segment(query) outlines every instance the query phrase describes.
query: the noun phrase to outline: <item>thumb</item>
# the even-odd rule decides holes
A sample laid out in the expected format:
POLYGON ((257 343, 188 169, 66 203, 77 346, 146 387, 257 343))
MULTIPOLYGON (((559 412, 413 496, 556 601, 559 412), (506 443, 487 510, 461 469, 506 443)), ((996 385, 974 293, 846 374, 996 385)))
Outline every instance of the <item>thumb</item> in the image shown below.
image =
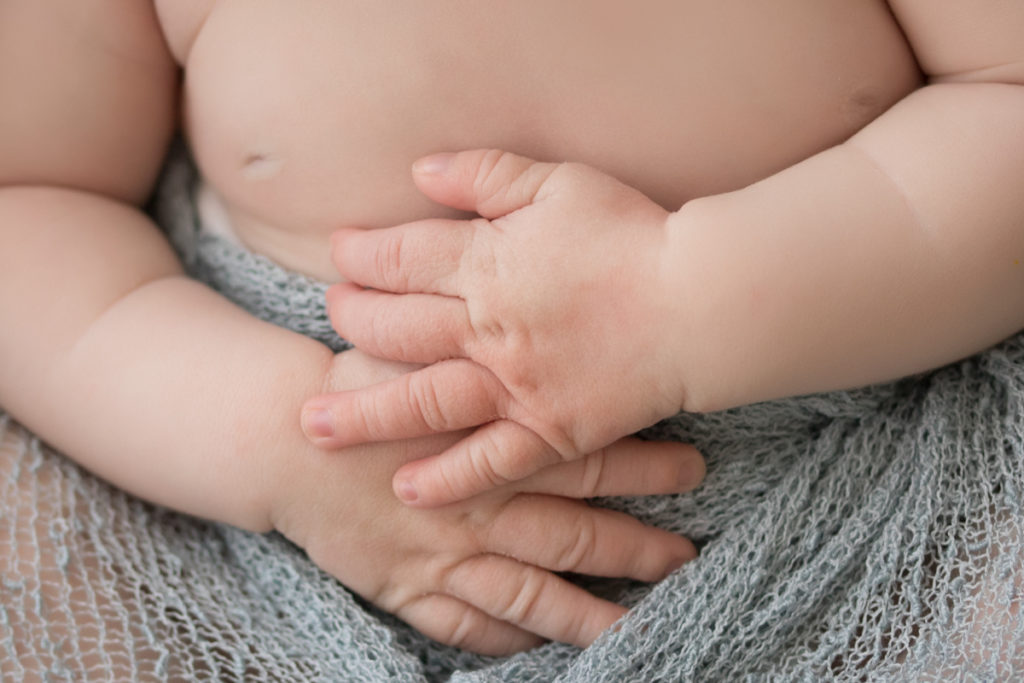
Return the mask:
POLYGON ((475 212, 488 219, 496 218, 513 212, 543 198, 545 186, 559 164, 538 162, 512 153, 494 149, 482 149, 455 153, 436 154, 419 159, 412 166, 414 180, 419 189, 432 200, 454 208, 475 212))

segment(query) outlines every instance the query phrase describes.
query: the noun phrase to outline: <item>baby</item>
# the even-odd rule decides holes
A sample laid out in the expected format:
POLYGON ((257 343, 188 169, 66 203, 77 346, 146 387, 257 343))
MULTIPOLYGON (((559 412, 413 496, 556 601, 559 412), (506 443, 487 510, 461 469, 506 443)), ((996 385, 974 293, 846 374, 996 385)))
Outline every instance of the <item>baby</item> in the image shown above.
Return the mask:
MULTIPOLYGON (((306 433, 324 447, 423 435, 485 425, 442 455, 404 466, 395 479, 395 492, 409 504, 428 506, 451 502, 527 476, 541 466, 573 459, 680 411, 707 412, 787 396, 861 386, 929 370, 982 350, 1024 327, 1023 200, 1018 188, 1024 163, 1024 49, 1012 35, 1024 26, 1024 6, 999 4, 983 18, 952 3, 889 2, 891 11, 910 43, 891 33, 897 26, 878 3, 818 4, 800 11, 828 15, 830 48, 802 68, 788 65, 782 72, 802 82, 765 84, 776 72, 716 81, 698 99, 719 123, 699 122, 720 152, 729 144, 713 134, 726 131, 745 146, 728 153, 734 175, 720 185, 697 184, 699 197, 686 202, 692 171, 718 178, 720 157, 701 146, 662 151, 687 138, 689 119, 669 118, 681 131, 656 133, 663 150, 648 150, 642 158, 677 163, 660 169, 657 180, 678 179, 669 194, 633 166, 623 172, 603 158, 600 163, 632 188, 582 165, 540 163, 495 149, 430 156, 414 165, 415 180, 426 197, 484 217, 468 221, 421 221, 373 232, 343 229, 334 240, 334 263, 348 282, 329 292, 331 317, 339 333, 375 356, 434 365, 379 386, 312 401, 305 408, 306 433), (826 141, 828 127, 848 133, 871 117, 874 121, 843 141, 770 175, 796 140, 826 141), (768 177, 740 189, 746 153, 765 163, 753 175, 768 177), (875 19, 850 53, 838 54, 857 21, 875 19), (716 97, 736 87, 753 102, 731 110, 716 97), (788 126, 789 106, 814 116, 799 133, 788 126), (909 92, 917 77, 912 55, 929 78, 928 86, 909 92), (827 111, 829 87, 848 90, 827 111)), ((759 43, 776 33, 752 19, 757 28, 728 43, 733 61, 756 57, 776 66, 784 61, 759 43)), ((639 120, 652 108, 673 97, 654 90, 632 114, 639 120)), ((787 55, 798 55, 803 36, 786 23, 787 55)), ((703 43, 692 61, 728 62, 703 43)), ((643 120, 645 133, 659 123, 643 120)))
MULTIPOLYGON (((303 437, 298 420, 302 401, 326 389, 353 389, 409 370, 353 351, 335 355, 323 344, 255 319, 183 274, 179 262, 149 218, 136 208, 149 195, 178 118, 178 73, 184 67, 184 131, 238 238, 296 270, 325 276, 330 226, 370 218, 366 192, 375 192, 381 222, 431 215, 427 200, 409 201, 413 187, 383 166, 367 174, 371 186, 352 181, 373 154, 350 147, 373 132, 357 119, 389 110, 396 102, 340 82, 327 93, 318 79, 333 79, 349 57, 337 52, 330 63, 286 64, 309 45, 308 29, 327 28, 320 5, 114 1, 90 5, 4 1, 0 6, 0 80, 4 101, 23 103, 0 114, 0 223, 3 229, 1 314, 5 320, 0 366, 0 406, 98 476, 151 502, 255 531, 279 530, 349 588, 438 640, 495 655, 532 647, 544 637, 586 645, 624 613, 624 608, 589 594, 553 573, 562 571, 653 581, 696 555, 690 541, 618 513, 590 507, 581 498, 600 495, 666 493, 692 489, 703 477, 703 462, 692 447, 630 440, 463 505, 425 512, 407 508, 391 493, 390 478, 403 462, 442 450, 453 437, 401 442, 322 455, 303 437), (260 35, 278 38, 284 90, 267 100, 270 71, 248 82, 254 59, 268 49, 260 35), (348 160, 323 166, 330 144, 348 160), (245 109, 253 127, 232 143, 245 109), (256 39, 240 54, 237 30, 256 39), (248 203, 272 198, 270 215, 248 203), (287 126, 279 114, 295 115, 298 127, 287 126), (318 103, 314 114, 302 102, 308 96, 318 103), (404 202, 394 195, 394 187, 408 188, 404 202), (247 94, 228 91, 248 83, 247 94), (347 108, 356 119, 337 118, 347 108)), ((381 136, 380 162, 404 168, 432 144, 430 130, 402 144, 403 115, 381 136)), ((329 23, 361 35, 369 25, 355 6, 338 4, 329 23)), ((331 28, 316 39, 322 48, 358 48, 331 28)), ((371 52, 366 63, 382 64, 371 52)))
POLYGON ((0 405, 84 466, 145 499, 257 531, 278 529, 353 590, 439 640, 494 654, 530 647, 541 636, 586 645, 623 613, 551 574, 563 570, 655 580, 695 554, 688 541, 565 497, 683 491, 701 480, 701 461, 689 447, 615 439, 679 410, 708 410, 780 395, 860 384, 931 367, 984 347, 1024 325, 1017 258, 1024 204, 1012 183, 1024 172, 1022 10, 1006 2, 966 11, 956 3, 794 1, 768 4, 655 2, 627 9, 615 2, 421 3, 396 10, 385 3, 257 3, 227 0, 77 3, 6 0, 0 5, 0 86, 11 106, 0 112, 0 316, 11 323, 0 341, 0 405), (182 125, 201 170, 243 245, 291 269, 331 281, 342 275, 376 290, 444 295, 399 298, 346 283, 332 295, 332 315, 340 331, 374 354, 414 363, 445 361, 421 370, 351 352, 334 355, 318 343, 258 321, 182 275, 179 263, 149 219, 135 209, 148 195, 175 124, 178 70, 184 69, 182 125), (376 388, 312 402, 303 413, 309 433, 332 449, 371 439, 408 438, 326 454, 308 446, 294 419, 309 396, 372 385, 376 388), (553 166, 494 151, 430 157, 418 164, 414 184, 407 168, 423 155, 484 147, 589 165, 553 166), (394 488, 407 501, 427 506, 478 496, 434 510, 404 506, 391 493, 391 477, 401 466, 457 443, 446 455, 399 470, 394 488), (329 236, 339 226, 378 228, 426 219, 426 225, 340 234, 330 259, 329 236), (473 433, 425 436, 483 424, 473 433), (937 85, 921 89, 922 69, 937 85))

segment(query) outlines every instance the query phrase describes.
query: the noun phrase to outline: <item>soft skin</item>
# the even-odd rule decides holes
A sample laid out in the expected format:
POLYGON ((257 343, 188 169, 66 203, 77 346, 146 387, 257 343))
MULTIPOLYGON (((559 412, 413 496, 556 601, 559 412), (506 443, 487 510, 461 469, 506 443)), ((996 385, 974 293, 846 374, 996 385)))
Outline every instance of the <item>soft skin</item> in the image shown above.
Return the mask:
POLYGON ((329 306, 338 330, 374 355, 436 364, 389 384, 307 403, 306 411, 326 410, 335 429, 310 435, 326 445, 411 436, 484 425, 445 454, 404 467, 395 478, 395 491, 409 503, 435 505, 471 496, 559 460, 570 460, 680 410, 710 411, 771 398, 868 384, 928 370, 983 349, 1024 327, 1024 195, 1019 190, 1024 164, 1024 6, 1017 3, 894 2, 890 4, 930 80, 847 140, 743 189, 691 200, 674 213, 589 167, 539 163, 491 149, 425 159, 413 172, 418 186, 433 200, 482 215, 473 221, 422 221, 371 232, 342 231, 335 239, 334 261, 342 275, 355 283, 336 287, 329 306))
MULTIPOLYGON (((0 90, 8 106, 0 107, 0 321, 0 402, 7 411, 87 468, 130 492, 180 510, 260 531, 280 526, 331 570, 374 595, 376 586, 361 582, 366 565, 345 566, 332 534, 384 533, 362 514, 404 525, 409 518, 387 491, 392 469, 431 450, 417 443, 321 454, 305 441, 297 423, 301 402, 316 393, 354 388, 393 377, 395 368, 360 355, 335 357, 315 342, 261 323, 181 274, 180 265, 152 222, 141 211, 178 118, 205 178, 224 201, 243 244, 295 270, 332 279, 327 236, 340 225, 375 227, 465 214, 432 202, 417 191, 406 169, 418 157, 447 149, 501 148, 544 160, 569 159, 602 169, 672 211, 691 198, 736 190, 845 140, 920 83, 914 58, 886 3, 807 0, 697 2, 654 0, 624 8, 618 0, 404 3, 301 0, 94 0, 0 0, 0 90), (367 452, 387 465, 366 470, 367 452), (375 486, 354 486, 368 475, 375 486)), ((692 487, 701 474, 699 456, 684 446, 648 446, 628 441, 554 473, 563 486, 540 488, 577 497, 605 489, 586 482, 614 481, 620 492, 661 492, 692 487)), ((525 646, 537 631, 582 644, 619 612, 599 603, 575 599, 567 608, 576 621, 541 624, 530 610, 497 611, 517 623, 484 630, 516 637, 474 640, 477 608, 495 610, 494 602, 446 612, 443 620, 408 618, 438 637, 486 652, 525 646)), ((452 544, 433 546, 451 559, 493 549, 566 567, 537 553, 550 539, 533 528, 515 549, 470 541, 459 509, 431 516, 415 531, 450 534, 452 544)), ((643 530, 646 577, 693 553, 686 540, 643 530)), ((507 524, 501 496, 519 496, 514 486, 487 498, 476 524, 507 524)), ((421 543, 399 527, 388 541, 422 560, 421 543)), ((605 516, 578 508, 574 542, 605 516)), ((615 543, 600 543, 599 563, 620 568, 615 543)), ((943 27, 971 26, 949 9, 935 12, 943 27)), ((535 588, 536 569, 505 563, 535 588)), ((371 547, 401 576, 385 543, 371 547)), ((505 605, 534 605, 527 590, 505 605)), ((580 557, 578 544, 549 550, 580 557)), ((546 511, 539 498, 511 498, 546 511)), ((999 16, 993 3, 978 16, 999 16)))
MULTIPOLYGON (((174 253, 150 218, 138 209, 150 192, 175 125, 179 70, 165 44, 153 5, 135 0, 67 1, 1 0, 0 13, 0 89, 5 101, 19 104, 0 110, 0 318, 0 404, 16 418, 91 472, 140 497, 188 513, 263 533, 277 528, 355 591, 441 641, 484 652, 505 653, 534 645, 541 636, 585 646, 625 611, 573 587, 552 572, 570 570, 653 581, 696 554, 687 540, 580 502, 591 495, 660 493, 692 489, 704 475, 701 459, 691 447, 634 442, 466 504, 427 514, 412 514, 389 492, 392 475, 402 463, 442 449, 455 436, 322 453, 306 442, 297 422, 302 400, 324 391, 351 389, 392 378, 410 369, 353 352, 334 355, 322 344, 255 319, 199 283, 186 279, 174 253)), ((175 3, 182 13, 212 4, 175 3)))
POLYGON ((443 431, 487 423, 435 462, 440 470, 431 478, 428 461, 403 469, 403 475, 416 477, 414 490, 399 484, 397 493, 409 502, 429 503, 460 498, 527 475, 538 467, 576 458, 577 448, 590 441, 602 446, 678 410, 682 374, 672 368, 676 352, 659 327, 648 324, 673 310, 672 291, 665 286, 672 264, 665 254, 669 213, 637 192, 583 165, 536 164, 510 154, 485 151, 425 159, 417 168, 416 180, 427 195, 453 207, 478 211, 484 218, 473 221, 434 220, 381 231, 343 231, 335 235, 333 255, 344 276, 354 282, 334 286, 328 294, 333 323, 368 353, 420 363, 450 359, 364 392, 350 392, 325 402, 307 404, 306 411, 328 408, 339 426, 337 435, 320 440, 334 446, 443 431), (428 293, 396 296, 385 292, 428 293))

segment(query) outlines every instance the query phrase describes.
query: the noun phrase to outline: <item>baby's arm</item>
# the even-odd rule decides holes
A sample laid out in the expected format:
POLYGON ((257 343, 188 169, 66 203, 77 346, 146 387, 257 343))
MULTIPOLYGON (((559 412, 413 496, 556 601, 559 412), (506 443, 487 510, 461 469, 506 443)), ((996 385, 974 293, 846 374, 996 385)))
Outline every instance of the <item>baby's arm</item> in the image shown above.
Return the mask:
POLYGON ((416 167, 416 182, 430 198, 484 216, 472 222, 428 221, 370 233, 346 229, 336 237, 335 259, 343 275, 369 290, 348 284, 334 288, 331 312, 337 328, 360 347, 385 357, 438 363, 389 385, 312 402, 306 410, 328 409, 337 429, 322 442, 337 444, 484 424, 471 438, 431 461, 404 467, 395 488, 420 504, 447 502, 527 474, 548 461, 570 459, 679 410, 708 411, 776 397, 867 384, 932 368, 985 348, 1024 326, 1024 20, 1021 3, 893 2, 892 5, 930 81, 847 141, 745 189, 691 201, 673 215, 594 170, 576 165, 535 164, 513 155, 478 151, 428 159, 416 167))
POLYGON ((671 446, 635 452, 640 458, 595 459, 583 467, 550 471, 529 483, 434 514, 410 514, 389 493, 391 475, 403 462, 435 451, 438 441, 402 442, 326 455, 305 442, 297 422, 301 400, 326 388, 347 388, 403 370, 352 352, 335 356, 322 344, 257 320, 183 274, 176 258, 152 222, 135 207, 148 195, 173 128, 176 72, 159 33, 151 3, 134 0, 46 0, 0 0, 0 210, 0 406, 94 473, 141 497, 184 512, 258 531, 278 530, 303 547, 317 563, 364 597, 445 642, 498 653, 530 646, 540 635, 586 645, 625 611, 558 578, 551 569, 654 580, 695 553, 689 541, 573 499, 596 494, 673 492, 696 485, 702 473, 699 455, 671 446))
POLYGON ((671 249, 680 257, 682 278, 702 283, 686 322, 690 343, 683 358, 687 374, 687 409, 711 410, 773 397, 862 385, 937 367, 987 347, 1024 327, 1024 43, 1024 7, 1021 3, 894 0, 891 5, 930 81, 844 143, 744 190, 691 202, 671 220, 671 249))
POLYGON ((177 76, 149 2, 109 0, 93 3, 4 0, 0 5, 0 90, 6 106, 0 108, 0 278, 0 325, 0 403, 21 421, 95 473, 146 499, 251 529, 269 530, 265 455, 288 443, 302 453, 293 415, 303 396, 320 388, 333 355, 321 345, 275 328, 242 313, 208 289, 184 277, 175 256, 151 220, 136 208, 150 192, 174 126, 177 76))

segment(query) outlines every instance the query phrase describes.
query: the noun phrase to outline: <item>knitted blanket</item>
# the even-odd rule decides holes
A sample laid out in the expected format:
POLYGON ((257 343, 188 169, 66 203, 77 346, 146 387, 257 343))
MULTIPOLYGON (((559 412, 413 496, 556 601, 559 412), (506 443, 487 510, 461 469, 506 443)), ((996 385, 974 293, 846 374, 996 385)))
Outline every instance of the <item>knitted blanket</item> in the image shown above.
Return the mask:
MULTIPOLYGON (((770 402, 705 416, 681 415, 649 429, 648 436, 695 442, 709 461, 706 483, 694 494, 596 500, 699 541, 701 556, 656 585, 580 579, 588 588, 632 606, 629 616, 585 651, 554 643, 505 659, 482 658, 432 643, 396 619, 363 603, 277 534, 258 535, 172 513, 130 497, 91 476, 0 413, 0 677, 4 680, 430 681, 907 680, 1006 680, 1024 676, 1024 615, 1020 612, 1024 555, 1024 335, 964 361, 905 381, 857 390, 770 402)), ((291 273, 201 228, 192 202, 195 173, 188 161, 173 162, 162 184, 159 214, 190 272, 262 318, 342 348, 323 311, 324 285, 291 273)))

